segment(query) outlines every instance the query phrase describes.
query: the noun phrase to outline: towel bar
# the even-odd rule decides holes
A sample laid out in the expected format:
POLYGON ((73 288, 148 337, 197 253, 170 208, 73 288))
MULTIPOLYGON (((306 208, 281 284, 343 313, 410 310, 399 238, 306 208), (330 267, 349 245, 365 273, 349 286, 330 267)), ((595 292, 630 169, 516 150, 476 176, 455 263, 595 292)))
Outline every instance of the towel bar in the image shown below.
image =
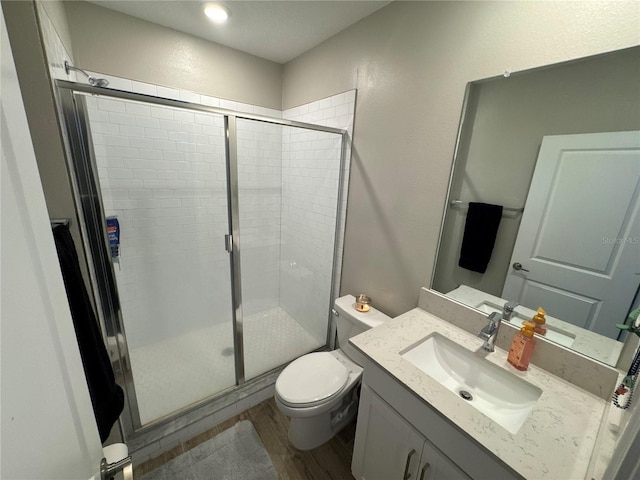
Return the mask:
POLYGON ((54 219, 50 219, 51 227, 55 227, 59 225, 63 225, 68 226, 70 225, 70 219, 66 218, 66 219, 60 218, 58 218, 54 219))
MULTIPOLYGON (((464 202, 460 200, 451 200, 450 203, 451 206, 468 206, 468 203, 464 202)), ((519 208, 507 207, 503 207, 504 212, 505 211, 522 212, 524 211, 524 207, 519 208)))

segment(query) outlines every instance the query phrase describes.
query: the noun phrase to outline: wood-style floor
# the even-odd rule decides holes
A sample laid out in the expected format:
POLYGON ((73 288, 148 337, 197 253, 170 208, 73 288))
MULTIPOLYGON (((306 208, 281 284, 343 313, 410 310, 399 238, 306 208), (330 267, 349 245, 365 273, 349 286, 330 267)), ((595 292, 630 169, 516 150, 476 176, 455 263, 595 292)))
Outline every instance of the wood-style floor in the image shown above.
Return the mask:
POLYGON ((242 420, 248 420, 252 422, 265 447, 268 452, 281 480, 353 480, 350 469, 355 433, 355 420, 327 443, 315 449, 307 451, 300 451, 291 446, 287 437, 289 419, 279 411, 273 399, 269 399, 207 431, 185 442, 171 450, 134 468, 134 478, 139 478, 146 473, 157 468, 172 459, 222 432, 242 420))

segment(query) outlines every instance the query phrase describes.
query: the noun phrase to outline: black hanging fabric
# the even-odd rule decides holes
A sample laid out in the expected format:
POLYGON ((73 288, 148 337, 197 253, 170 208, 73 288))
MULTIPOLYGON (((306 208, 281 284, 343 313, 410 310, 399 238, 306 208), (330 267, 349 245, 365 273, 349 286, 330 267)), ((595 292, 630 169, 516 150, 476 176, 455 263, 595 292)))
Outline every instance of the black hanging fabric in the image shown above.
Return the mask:
POLYGON ((460 267, 473 271, 481 273, 485 273, 492 254, 499 226, 502 216, 503 207, 499 205, 495 205, 482 203, 470 202, 467 214, 459 262, 460 267))
POLYGON ((124 396, 122 388, 116 384, 112 367, 81 273, 77 253, 68 226, 58 225, 53 230, 54 237, 64 282, 86 378, 101 441, 104 443, 108 436, 112 427, 117 420, 124 407, 124 396))

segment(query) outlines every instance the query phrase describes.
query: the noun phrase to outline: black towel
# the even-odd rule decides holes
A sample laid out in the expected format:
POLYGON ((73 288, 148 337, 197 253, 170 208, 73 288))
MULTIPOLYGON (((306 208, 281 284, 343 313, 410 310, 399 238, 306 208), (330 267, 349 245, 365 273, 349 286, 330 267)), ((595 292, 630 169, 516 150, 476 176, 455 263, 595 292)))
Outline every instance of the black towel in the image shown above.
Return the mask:
POLYGON ((464 234, 462 243, 460 259, 458 265, 463 268, 480 273, 485 273, 492 254, 499 225, 501 220, 503 207, 498 205, 470 202, 467 215, 464 234))
POLYGON ((123 409, 124 403, 124 395, 121 387, 116 384, 112 367, 81 273, 77 254, 68 226, 60 225, 54 228, 53 232, 64 282, 89 391, 101 441, 104 443, 123 409))

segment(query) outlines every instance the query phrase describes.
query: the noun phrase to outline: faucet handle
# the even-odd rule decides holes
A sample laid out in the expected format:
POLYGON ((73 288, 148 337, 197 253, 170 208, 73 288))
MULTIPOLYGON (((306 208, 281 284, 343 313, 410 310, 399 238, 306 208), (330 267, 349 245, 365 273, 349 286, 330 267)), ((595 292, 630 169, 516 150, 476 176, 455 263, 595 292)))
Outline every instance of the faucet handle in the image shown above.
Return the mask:
POLYGON ((502 318, 502 316, 500 312, 494 312, 489 315, 488 319, 490 323, 499 323, 502 318))
POLYGON ((519 302, 515 301, 510 301, 506 303, 505 304, 503 308, 506 313, 511 313, 516 307, 520 305, 519 302))

